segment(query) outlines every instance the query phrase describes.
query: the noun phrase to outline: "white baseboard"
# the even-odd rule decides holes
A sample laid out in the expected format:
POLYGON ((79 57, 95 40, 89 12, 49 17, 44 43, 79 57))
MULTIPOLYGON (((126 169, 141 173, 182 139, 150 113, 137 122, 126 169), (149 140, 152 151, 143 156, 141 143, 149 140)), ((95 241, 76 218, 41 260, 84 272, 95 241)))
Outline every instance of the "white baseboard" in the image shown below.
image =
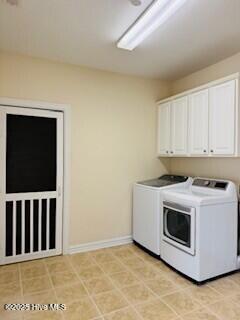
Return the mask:
POLYGON ((73 246, 70 247, 69 252, 70 254, 79 253, 83 252, 96 250, 105 248, 117 246, 127 244, 133 243, 132 236, 124 236, 126 237, 122 237, 105 240, 100 241, 92 242, 87 243, 73 246))

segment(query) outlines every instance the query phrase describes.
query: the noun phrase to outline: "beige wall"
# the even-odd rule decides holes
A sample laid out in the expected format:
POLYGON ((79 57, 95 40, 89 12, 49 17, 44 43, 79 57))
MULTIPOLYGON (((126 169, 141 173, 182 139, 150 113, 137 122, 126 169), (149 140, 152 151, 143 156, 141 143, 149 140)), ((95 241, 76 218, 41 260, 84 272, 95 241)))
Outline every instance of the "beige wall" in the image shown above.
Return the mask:
POLYGON ((71 191, 70 239, 72 245, 124 236, 131 234, 132 184, 138 180, 154 177, 167 171, 168 160, 159 160, 155 157, 156 125, 156 111, 155 100, 169 95, 168 84, 159 81, 126 76, 84 68, 16 55, 0 53, 0 96, 48 101, 71 104, 72 108, 72 134, 71 191))
MULTIPOLYGON (((240 158, 231 158, 227 159, 221 158, 214 159, 194 158, 181 158, 179 159, 171 159, 170 164, 170 169, 172 173, 185 174, 196 176, 216 177, 221 178, 230 179, 240 184, 240 158)), ((175 94, 180 92, 203 84, 208 82, 231 74, 240 71, 240 53, 239 53, 231 57, 207 68, 192 74, 182 79, 176 81, 172 83, 171 87, 171 94, 175 94)))
POLYGON ((219 63, 172 83, 170 88, 169 84, 159 81, 127 76, 43 60, 5 53, 0 53, 0 96, 64 103, 72 104, 72 131, 71 191, 70 240, 72 245, 124 236, 131 234, 132 184, 134 181, 156 176, 169 171, 173 173, 225 178, 240 182, 240 159, 212 159, 182 158, 169 160, 165 159, 158 160, 155 156, 156 148, 156 110, 155 101, 165 97, 202 84, 240 70, 240 53, 219 63))

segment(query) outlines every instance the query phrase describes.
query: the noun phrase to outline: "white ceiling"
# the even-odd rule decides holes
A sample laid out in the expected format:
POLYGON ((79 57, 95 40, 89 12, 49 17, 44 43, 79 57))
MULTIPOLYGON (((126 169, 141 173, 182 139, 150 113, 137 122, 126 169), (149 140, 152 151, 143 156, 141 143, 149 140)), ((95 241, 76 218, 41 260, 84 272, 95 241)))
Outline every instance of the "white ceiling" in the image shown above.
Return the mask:
POLYGON ((149 4, 152 0, 143 0, 142 6, 136 7, 130 4, 129 0, 19 0, 21 4, 17 7, 6 4, 5 0, 0 0, 0 49, 21 53, 33 56, 40 57, 117 72, 164 79, 173 80, 207 66, 240 51, 240 0, 190 0, 179 10, 177 14, 155 32, 136 49, 130 52, 116 48, 116 42, 123 33, 149 4))

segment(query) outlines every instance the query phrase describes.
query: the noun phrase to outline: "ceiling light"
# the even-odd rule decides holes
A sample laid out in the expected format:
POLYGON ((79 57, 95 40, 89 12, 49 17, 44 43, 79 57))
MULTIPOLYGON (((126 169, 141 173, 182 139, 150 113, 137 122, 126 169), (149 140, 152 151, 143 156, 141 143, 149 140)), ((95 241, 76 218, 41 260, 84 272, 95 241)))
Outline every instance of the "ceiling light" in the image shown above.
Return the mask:
POLYGON ((143 13, 124 34, 117 43, 117 47, 128 50, 132 50, 136 47, 147 37, 174 14, 187 0, 155 0, 143 13))

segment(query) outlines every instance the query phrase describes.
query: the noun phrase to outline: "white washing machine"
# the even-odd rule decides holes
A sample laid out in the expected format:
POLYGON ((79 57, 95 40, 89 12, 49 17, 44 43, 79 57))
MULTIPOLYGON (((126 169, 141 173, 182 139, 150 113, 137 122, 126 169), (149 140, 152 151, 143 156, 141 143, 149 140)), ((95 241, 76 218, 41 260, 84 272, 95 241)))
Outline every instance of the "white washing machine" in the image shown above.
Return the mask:
POLYGON ((188 177, 183 176, 171 175, 164 175, 160 177, 155 179, 154 179, 136 183, 133 190, 133 240, 154 254, 158 256, 160 255, 160 215, 162 211, 162 204, 161 195, 162 191, 168 189, 173 188, 185 188, 190 185, 192 179, 188 177))
POLYGON ((179 190, 174 188, 163 192, 163 208, 162 217, 163 221, 161 231, 161 258, 170 265, 182 273, 198 282, 202 282, 207 280, 233 271, 237 269, 238 206, 237 189, 234 183, 230 181, 208 179, 202 178, 195 178, 189 188, 184 190, 179 190))

